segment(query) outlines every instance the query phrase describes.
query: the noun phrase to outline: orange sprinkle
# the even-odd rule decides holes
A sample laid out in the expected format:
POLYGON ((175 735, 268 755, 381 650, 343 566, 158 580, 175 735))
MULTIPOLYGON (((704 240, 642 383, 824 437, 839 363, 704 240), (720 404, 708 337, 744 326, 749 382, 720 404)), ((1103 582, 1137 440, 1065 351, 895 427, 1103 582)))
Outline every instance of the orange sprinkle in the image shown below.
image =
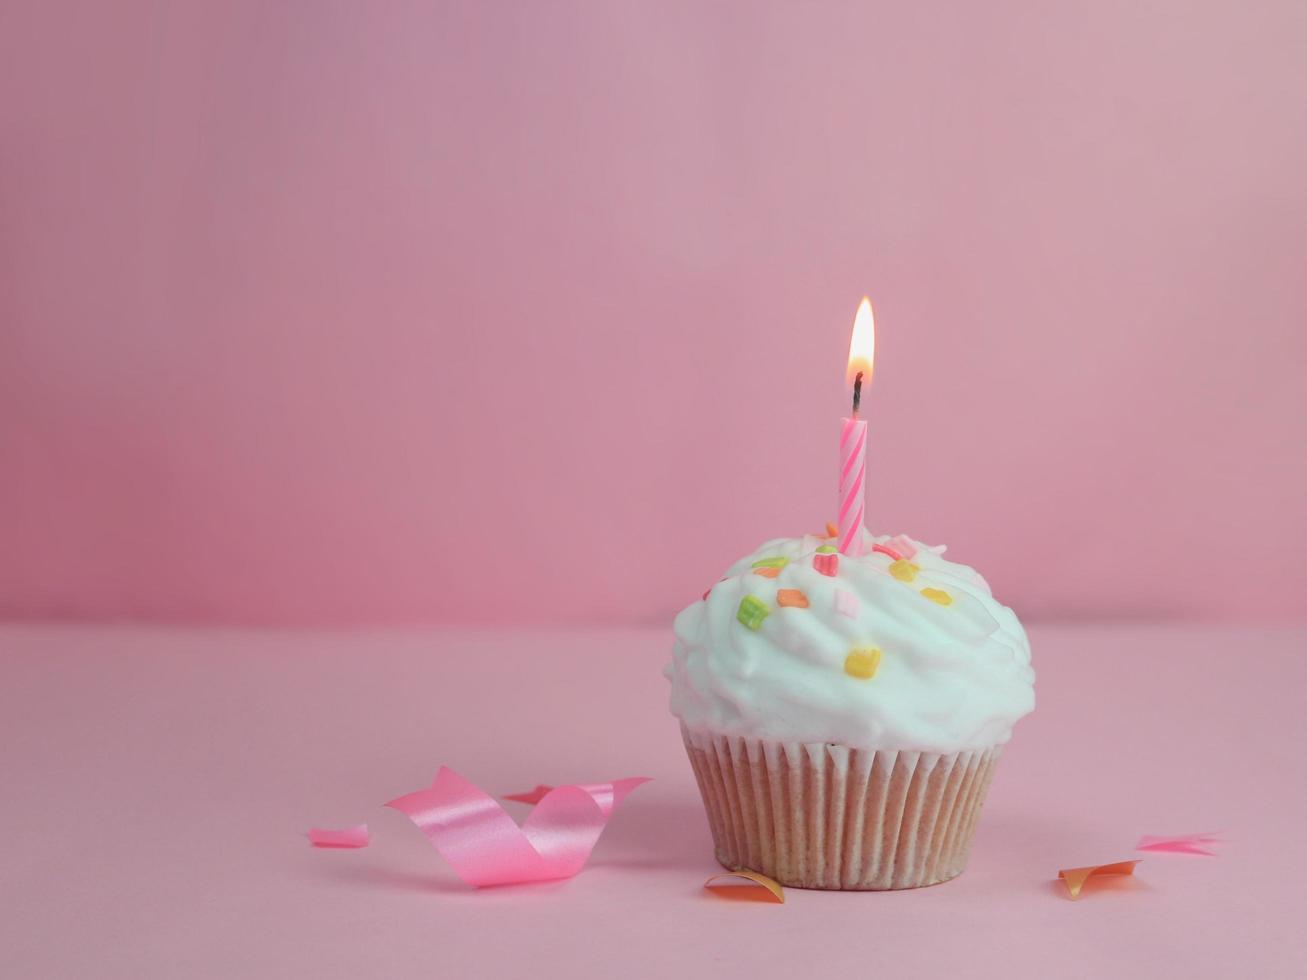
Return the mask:
POLYGON ((855 649, 847 655, 844 664, 844 672, 850 676, 864 680, 871 679, 877 671, 881 658, 881 651, 876 648, 855 649))
POLYGON ((808 598, 801 590, 793 589, 780 589, 777 593, 777 604, 782 607, 809 608, 809 603, 808 598))
POLYGON ((772 566, 767 566, 753 569, 753 573, 763 577, 775 579, 780 575, 781 568, 772 566))
POLYGON ((839 531, 837 525, 832 522, 826 522, 826 536, 832 538, 838 537, 839 531))
POLYGON ((741 869, 713 875, 705 883, 705 888, 723 897, 737 898, 733 893, 738 892, 745 893, 738 898, 750 901, 756 900, 754 893, 760 893, 759 889, 751 888, 737 888, 733 886, 725 887, 719 884, 723 879, 739 879, 746 880, 760 886, 774 898, 770 899, 764 898, 760 900, 784 903, 784 891, 782 886, 773 879, 751 870, 741 869))

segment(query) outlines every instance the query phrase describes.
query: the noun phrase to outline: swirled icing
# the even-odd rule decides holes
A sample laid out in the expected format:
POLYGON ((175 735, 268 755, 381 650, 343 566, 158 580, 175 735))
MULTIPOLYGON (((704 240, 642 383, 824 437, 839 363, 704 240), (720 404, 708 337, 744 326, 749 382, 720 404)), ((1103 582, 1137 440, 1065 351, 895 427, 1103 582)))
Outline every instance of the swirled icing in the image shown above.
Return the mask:
POLYGON ((832 742, 856 748, 952 752, 984 748, 1008 741, 1014 723, 1034 708, 1034 677, 1026 635, 1013 611, 995 600, 985 580, 971 568, 942 558, 943 547, 867 533, 865 555, 831 554, 830 540, 815 536, 774 539, 732 566, 703 599, 688 606, 676 617, 673 660, 664 672, 671 682, 671 710, 689 730, 789 742, 832 742))

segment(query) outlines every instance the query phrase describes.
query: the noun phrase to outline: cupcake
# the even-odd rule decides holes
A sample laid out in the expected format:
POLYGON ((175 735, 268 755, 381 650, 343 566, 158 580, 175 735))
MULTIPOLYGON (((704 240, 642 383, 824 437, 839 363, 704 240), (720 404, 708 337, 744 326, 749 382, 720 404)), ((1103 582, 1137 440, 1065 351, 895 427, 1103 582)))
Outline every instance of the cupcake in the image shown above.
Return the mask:
POLYGON ((830 537, 777 538, 732 566, 720 581, 676 618, 673 660, 665 672, 671 683, 671 701, 705 805, 718 862, 731 869, 754 869, 786 885, 823 889, 876 890, 911 888, 945 881, 963 872, 976 822, 1004 744, 1015 722, 1035 707, 1028 638, 1013 612, 994 599, 985 580, 971 568, 943 559, 944 546, 929 547, 904 536, 878 537, 865 532, 863 556, 839 554, 830 537))

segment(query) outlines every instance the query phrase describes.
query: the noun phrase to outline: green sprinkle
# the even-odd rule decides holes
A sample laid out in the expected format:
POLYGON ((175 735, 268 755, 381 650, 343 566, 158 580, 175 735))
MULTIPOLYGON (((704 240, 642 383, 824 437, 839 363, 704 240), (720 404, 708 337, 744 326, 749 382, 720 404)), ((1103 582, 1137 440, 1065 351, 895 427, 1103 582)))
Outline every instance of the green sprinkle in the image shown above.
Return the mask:
POLYGON ((737 618, 740 623, 750 629, 756 631, 760 629, 764 621, 771 612, 768 604, 753 595, 744 597, 741 601, 737 613, 737 618))
POLYGON ((752 563, 752 568, 759 568, 764 567, 783 569, 789 562, 788 557, 778 556, 761 559, 752 563))
POLYGON ((834 546, 828 545, 821 545, 816 550, 817 553, 822 554, 834 553, 838 550, 834 546))

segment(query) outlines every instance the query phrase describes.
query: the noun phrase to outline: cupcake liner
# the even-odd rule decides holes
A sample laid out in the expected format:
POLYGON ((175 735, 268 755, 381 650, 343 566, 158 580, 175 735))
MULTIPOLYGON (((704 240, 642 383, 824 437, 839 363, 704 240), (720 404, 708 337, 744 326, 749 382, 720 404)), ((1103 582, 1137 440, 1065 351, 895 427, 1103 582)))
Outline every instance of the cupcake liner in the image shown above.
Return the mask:
POLYGON ((944 755, 920 752, 860 750, 829 743, 773 742, 681 729, 707 812, 718 862, 729 869, 750 868, 792 887, 853 890, 882 890, 918 887, 946 881, 962 873, 969 854, 975 825, 1002 747, 944 755))

